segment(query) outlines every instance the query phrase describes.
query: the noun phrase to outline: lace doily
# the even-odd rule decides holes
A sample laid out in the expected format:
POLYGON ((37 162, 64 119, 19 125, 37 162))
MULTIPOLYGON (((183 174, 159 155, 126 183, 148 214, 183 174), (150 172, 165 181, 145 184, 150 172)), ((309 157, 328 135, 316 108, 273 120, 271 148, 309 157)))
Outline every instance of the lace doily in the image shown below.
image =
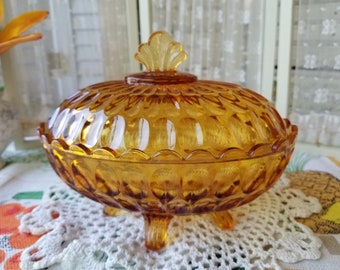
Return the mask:
POLYGON ((21 257, 21 269, 40 269, 59 263, 64 270, 91 269, 247 269, 281 269, 279 261, 291 263, 306 259, 316 259, 320 257, 321 241, 315 236, 309 228, 295 221, 294 217, 306 217, 315 212, 320 211, 321 207, 317 199, 305 196, 301 191, 289 188, 289 181, 284 175, 277 185, 251 203, 232 210, 231 213, 237 222, 233 230, 220 230, 212 221, 208 215, 175 217, 171 222, 169 229, 168 243, 166 247, 159 252, 147 250, 144 245, 144 222, 142 216, 137 213, 128 213, 112 217, 104 216, 103 211, 103 206, 84 197, 64 186, 51 188, 42 202, 33 212, 24 215, 21 220, 20 231, 35 234, 45 234, 35 244, 24 251, 21 257))

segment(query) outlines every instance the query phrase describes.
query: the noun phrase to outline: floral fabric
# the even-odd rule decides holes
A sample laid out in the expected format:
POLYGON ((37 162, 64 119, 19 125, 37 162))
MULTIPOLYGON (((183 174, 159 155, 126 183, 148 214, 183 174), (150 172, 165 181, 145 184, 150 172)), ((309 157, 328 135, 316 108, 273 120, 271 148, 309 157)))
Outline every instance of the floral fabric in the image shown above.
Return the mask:
MULTIPOLYGON (((27 207, 16 201, 8 202, 0 205, 0 269, 7 270, 15 270, 20 269, 19 265, 20 261, 20 257, 23 250, 28 247, 35 243, 40 237, 39 235, 34 235, 27 233, 23 233, 19 232, 18 228, 20 224, 20 220, 21 216, 32 211, 35 207, 35 205, 29 206, 27 207)), ((31 195, 35 196, 38 194, 34 192, 33 193, 29 192, 25 194, 21 193, 14 195, 19 199, 24 197, 28 197, 31 195)))

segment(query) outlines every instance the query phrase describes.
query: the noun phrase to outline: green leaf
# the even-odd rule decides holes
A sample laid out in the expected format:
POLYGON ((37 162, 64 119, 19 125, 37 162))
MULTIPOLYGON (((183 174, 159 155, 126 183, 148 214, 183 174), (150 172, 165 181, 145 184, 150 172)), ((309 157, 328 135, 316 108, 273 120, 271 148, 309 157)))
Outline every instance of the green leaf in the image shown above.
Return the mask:
POLYGON ((43 195, 43 191, 34 191, 30 192, 24 192, 18 193, 12 197, 13 199, 20 200, 26 200, 30 199, 37 200, 41 200, 43 195))

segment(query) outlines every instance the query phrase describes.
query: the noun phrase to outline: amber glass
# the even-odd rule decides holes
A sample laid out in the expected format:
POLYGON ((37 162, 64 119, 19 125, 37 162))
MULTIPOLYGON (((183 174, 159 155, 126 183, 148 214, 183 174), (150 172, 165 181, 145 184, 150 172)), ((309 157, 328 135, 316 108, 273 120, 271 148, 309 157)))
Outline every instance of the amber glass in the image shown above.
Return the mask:
POLYGON ((160 32, 155 32, 148 43, 141 45, 136 58, 143 61, 149 57, 157 57, 164 60, 146 64, 148 71, 127 76, 124 80, 101 83, 87 87, 66 100, 59 106, 47 124, 41 124, 40 133, 43 144, 50 162, 57 173, 69 186, 88 197, 107 205, 106 213, 116 214, 115 208, 141 212, 145 220, 145 241, 148 248, 158 250, 165 245, 168 225, 174 215, 209 213, 220 228, 230 228, 235 224, 228 210, 251 201, 271 187, 279 178, 286 166, 293 151, 297 128, 286 119, 282 119, 270 102, 263 97, 252 91, 230 83, 197 80, 194 75, 177 72, 175 59, 185 60, 181 46, 169 40, 167 34, 160 32), (170 55, 155 54, 155 46, 161 47, 160 51, 170 55), (142 53, 146 51, 157 56, 146 56, 142 53), (162 46, 158 42, 166 42, 162 46))

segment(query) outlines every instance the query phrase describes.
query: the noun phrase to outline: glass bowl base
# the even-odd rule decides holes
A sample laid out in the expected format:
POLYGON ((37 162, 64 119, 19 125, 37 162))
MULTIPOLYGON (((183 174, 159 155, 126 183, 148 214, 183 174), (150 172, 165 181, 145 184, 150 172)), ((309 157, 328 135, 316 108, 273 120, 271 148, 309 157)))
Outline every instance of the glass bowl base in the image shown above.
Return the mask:
MULTIPOLYGON (((157 251, 162 249, 166 245, 168 233, 168 228, 171 221, 174 215, 168 214, 144 213, 143 216, 144 220, 145 240, 145 245, 148 249, 157 251)), ((223 230, 228 229, 232 229, 235 225, 234 219, 227 209, 223 211, 209 213, 215 223, 219 228, 223 230)), ((107 206, 105 206, 103 211, 107 215, 113 217, 122 214, 127 213, 127 211, 118 208, 107 206)))

